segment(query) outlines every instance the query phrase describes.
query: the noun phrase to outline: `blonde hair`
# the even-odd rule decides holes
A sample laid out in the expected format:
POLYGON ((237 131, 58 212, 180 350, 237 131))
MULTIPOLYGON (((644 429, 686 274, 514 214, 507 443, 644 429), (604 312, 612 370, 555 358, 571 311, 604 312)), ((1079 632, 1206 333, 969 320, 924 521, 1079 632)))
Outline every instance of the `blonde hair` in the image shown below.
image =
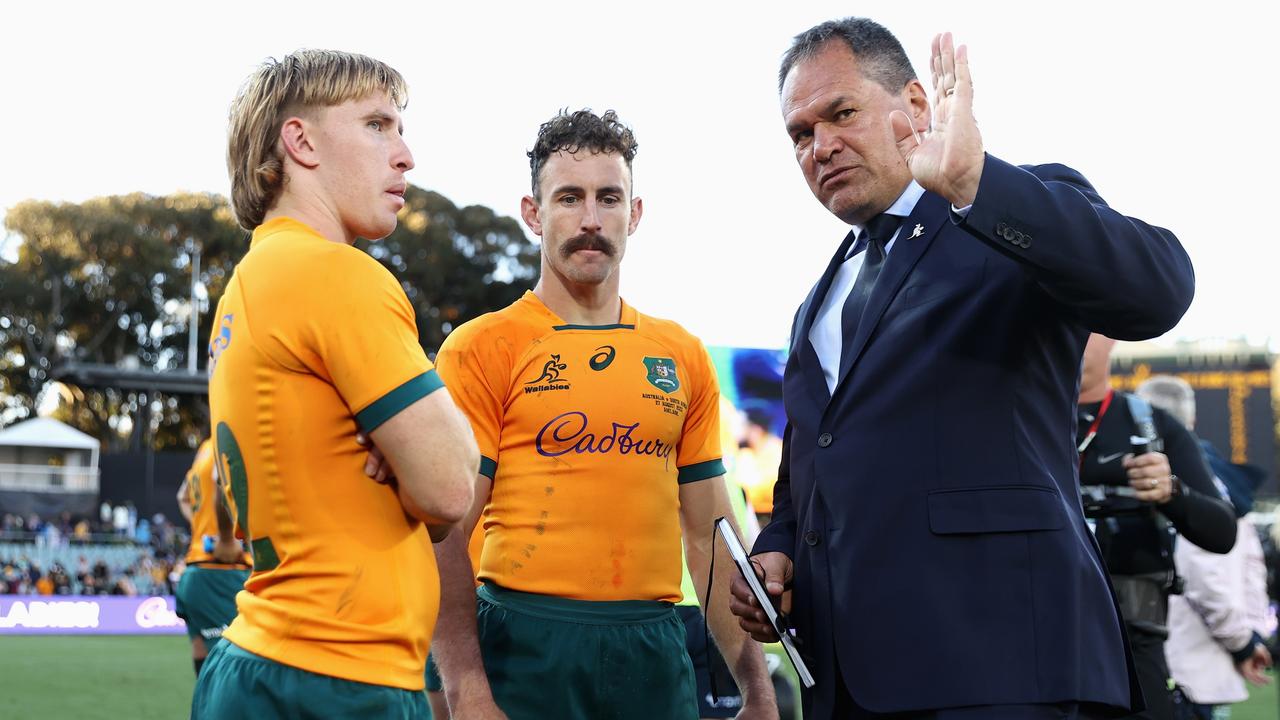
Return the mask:
POLYGON ((251 231, 261 224, 266 213, 277 201, 286 181, 279 136, 284 120, 311 109, 337 105, 376 93, 387 93, 398 108, 403 109, 407 101, 407 87, 400 73, 384 63, 363 55, 336 51, 303 49, 290 54, 278 61, 270 59, 248 78, 231 105, 227 157, 231 185, 232 205, 239 224, 251 231))

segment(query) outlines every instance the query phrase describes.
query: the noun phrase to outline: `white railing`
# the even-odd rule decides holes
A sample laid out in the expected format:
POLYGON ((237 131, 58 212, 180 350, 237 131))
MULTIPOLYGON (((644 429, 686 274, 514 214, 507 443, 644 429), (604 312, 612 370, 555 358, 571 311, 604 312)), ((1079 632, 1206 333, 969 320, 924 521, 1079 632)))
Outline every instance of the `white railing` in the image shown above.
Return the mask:
POLYGON ((96 493, 99 489, 99 472, 97 468, 83 467, 64 467, 39 465, 0 464, 0 491, 24 491, 76 493, 96 493))

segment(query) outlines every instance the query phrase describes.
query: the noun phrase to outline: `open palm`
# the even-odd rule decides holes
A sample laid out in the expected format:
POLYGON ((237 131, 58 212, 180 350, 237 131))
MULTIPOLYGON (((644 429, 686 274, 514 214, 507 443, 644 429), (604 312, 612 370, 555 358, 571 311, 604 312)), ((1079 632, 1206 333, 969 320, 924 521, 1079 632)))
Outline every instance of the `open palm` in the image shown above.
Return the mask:
POLYGON ((966 46, 955 47, 950 33, 942 33, 933 39, 931 66, 934 96, 934 108, 932 128, 922 136, 914 130, 905 114, 896 112, 893 121, 899 148, 915 179, 926 189, 940 194, 958 207, 970 205, 976 196, 984 159, 982 139, 973 115, 973 87, 969 71, 966 46))

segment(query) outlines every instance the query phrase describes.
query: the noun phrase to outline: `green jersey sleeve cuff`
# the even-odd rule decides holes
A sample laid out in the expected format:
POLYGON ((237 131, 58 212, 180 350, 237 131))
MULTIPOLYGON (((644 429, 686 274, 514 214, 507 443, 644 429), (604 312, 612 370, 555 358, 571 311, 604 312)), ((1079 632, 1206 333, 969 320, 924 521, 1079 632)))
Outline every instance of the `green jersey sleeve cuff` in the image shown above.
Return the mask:
POLYGON ((492 480, 496 477, 497 463, 496 461, 482 454, 479 469, 479 474, 486 476, 492 480))
POLYGON ((726 470, 721 459, 715 459, 679 468, 678 477, 678 484, 684 484, 703 480, 725 474, 726 470))
POLYGON ((356 414, 356 421, 364 432, 371 432, 385 422, 416 401, 443 387, 443 383, 434 368, 407 381, 384 395, 356 414))

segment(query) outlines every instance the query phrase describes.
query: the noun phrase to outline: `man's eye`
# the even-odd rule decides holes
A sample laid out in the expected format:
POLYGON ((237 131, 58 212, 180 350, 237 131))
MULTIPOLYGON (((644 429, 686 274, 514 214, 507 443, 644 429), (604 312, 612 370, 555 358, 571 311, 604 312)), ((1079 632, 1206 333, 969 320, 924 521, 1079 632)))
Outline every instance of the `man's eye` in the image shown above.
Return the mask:
POLYGON ((605 205, 615 205, 619 202, 619 198, 615 196, 606 196, 600 201, 605 205))
POLYGON ((368 126, 377 131, 381 131, 383 126, 381 121, 377 120, 372 120, 368 122, 368 126))
POLYGON ((561 202, 565 204, 576 204, 577 200, 576 196, 569 195, 562 198, 561 202))
POLYGON ((836 120, 843 120, 852 117, 856 110, 850 109, 844 109, 836 113, 836 120))
POLYGON ((812 136, 812 131, 802 131, 797 133, 793 137, 793 143, 798 146, 803 144, 809 140, 812 136))

